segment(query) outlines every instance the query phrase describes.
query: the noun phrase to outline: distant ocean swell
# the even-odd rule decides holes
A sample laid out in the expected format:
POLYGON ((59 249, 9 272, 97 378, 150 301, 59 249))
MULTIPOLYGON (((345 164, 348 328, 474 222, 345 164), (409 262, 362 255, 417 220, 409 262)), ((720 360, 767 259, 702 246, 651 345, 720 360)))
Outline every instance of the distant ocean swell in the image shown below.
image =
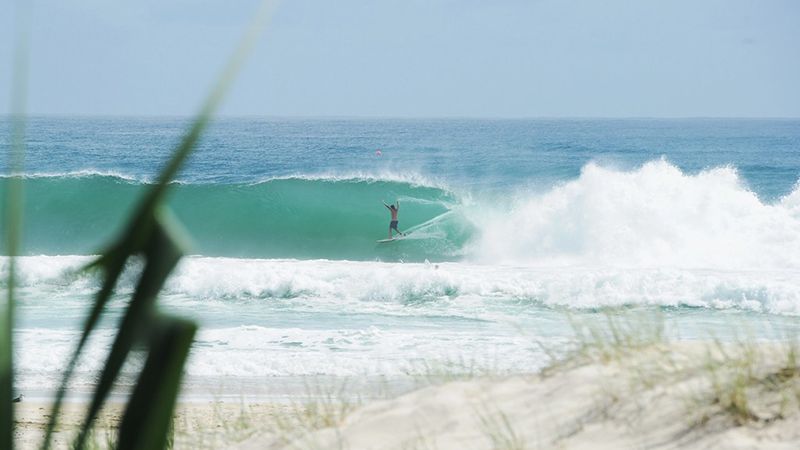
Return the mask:
MULTIPOLYGON (((286 177, 249 184, 175 184, 169 203, 190 232, 198 255, 253 258, 322 259, 359 261, 422 262, 453 261, 547 267, 684 268, 719 270, 800 270, 800 189, 772 202, 763 201, 749 189, 733 167, 716 167, 689 175, 664 160, 655 160, 629 172, 588 163, 577 178, 551 186, 513 187, 501 195, 471 192, 468 187, 445 187, 419 179, 411 181, 364 177, 286 177), (401 200, 400 228, 413 231, 407 239, 386 245, 374 243, 387 234, 388 216, 380 201, 401 200)), ((83 173, 29 177, 26 184, 25 253, 29 255, 93 254, 116 230, 145 184, 115 175, 83 173)))

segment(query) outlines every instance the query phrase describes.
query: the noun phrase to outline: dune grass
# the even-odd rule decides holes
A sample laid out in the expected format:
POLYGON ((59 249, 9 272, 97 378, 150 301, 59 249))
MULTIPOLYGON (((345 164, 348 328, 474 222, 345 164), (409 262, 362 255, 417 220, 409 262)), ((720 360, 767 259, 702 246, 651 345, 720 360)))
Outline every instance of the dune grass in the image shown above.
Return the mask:
POLYGON ((512 423, 507 414, 495 408, 491 408, 484 404, 482 410, 476 410, 476 414, 479 418, 482 430, 484 434, 488 439, 493 450, 524 450, 529 448, 525 440, 512 423))
MULTIPOLYGON (((571 350, 560 354, 550 348, 551 362, 541 372, 542 376, 557 376, 565 371, 592 364, 617 365, 626 375, 627 383, 620 392, 620 386, 607 389, 608 396, 614 399, 633 396, 642 391, 664 389, 669 386, 683 385, 682 401, 692 428, 702 427, 714 420, 728 421, 733 426, 765 425, 800 413, 800 340, 777 331, 773 333, 776 337, 767 341, 759 341, 750 335, 736 335, 725 342, 709 334, 708 339, 691 343, 671 341, 666 320, 659 311, 608 310, 590 319, 572 317, 573 343, 571 350)), ((732 326, 735 330, 747 328, 732 326)))
POLYGON ((319 445, 313 438, 313 433, 318 430, 329 428, 338 429, 348 415, 363 404, 359 395, 355 394, 349 390, 346 379, 335 385, 324 385, 316 383, 306 384, 306 393, 303 400, 293 400, 287 407, 282 415, 275 416, 272 426, 278 441, 287 444, 291 443, 299 448, 315 448, 319 445))
POLYGON ((507 372, 499 369, 496 361, 487 361, 491 364, 484 364, 476 357, 468 358, 462 356, 448 360, 416 360, 410 362, 410 369, 406 371, 406 375, 412 379, 417 387, 422 387, 447 383, 455 381, 462 381, 480 378, 498 378, 508 374, 507 372))
POLYGON ((696 419, 696 425, 701 426, 717 417, 724 417, 733 421, 736 426, 766 424, 800 413, 800 362, 797 357, 800 347, 796 339, 787 338, 777 342, 757 343, 750 341, 741 341, 731 344, 717 341, 707 349, 704 362, 704 373, 709 389, 704 395, 695 396, 695 405, 701 406, 700 413, 696 419))
POLYGON ((566 313, 572 332, 569 342, 564 348, 554 348, 550 345, 536 341, 537 346, 549 357, 549 363, 541 370, 541 374, 546 376, 581 365, 595 362, 606 363, 621 360, 639 351, 669 343, 669 336, 666 332, 666 324, 663 314, 656 309, 632 310, 620 309, 607 309, 589 316, 566 313))
POLYGON ((275 404, 267 408, 260 404, 254 405, 245 403, 243 398, 240 403, 225 403, 217 401, 210 403, 211 412, 199 413, 193 410, 191 405, 183 406, 178 408, 174 434, 174 449, 188 449, 211 450, 233 445, 247 439, 256 434, 272 428, 275 418, 286 413, 285 405, 275 404), (208 426, 204 421, 209 419, 210 415, 212 426, 208 426))

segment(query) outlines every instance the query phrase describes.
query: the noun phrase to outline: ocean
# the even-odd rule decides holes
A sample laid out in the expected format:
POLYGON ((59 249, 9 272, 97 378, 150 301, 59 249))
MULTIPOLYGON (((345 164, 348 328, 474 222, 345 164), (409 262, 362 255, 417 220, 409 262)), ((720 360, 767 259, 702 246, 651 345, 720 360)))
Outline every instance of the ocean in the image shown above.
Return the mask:
MULTIPOLYGON (((800 120, 701 119, 447 120, 275 119, 224 118, 214 122, 171 189, 168 203, 191 237, 192 247, 161 292, 160 307, 197 320, 201 326, 187 369, 187 393, 228 396, 259 385, 268 397, 301 392, 308 379, 399 379, 441 367, 498 373, 535 371, 549 361, 547 350, 568 347, 575 320, 602 321, 607 308, 622 308, 634 316, 660 316, 674 339, 767 339, 797 333, 800 295, 800 120), (399 228, 409 233, 405 239, 384 244, 375 241, 387 237, 389 214, 381 202, 400 202, 399 228)), ((138 198, 156 176, 189 123, 186 118, 147 118, 35 117, 27 123, 23 255, 19 262, 17 390, 43 396, 51 395, 98 286, 97 276, 78 271, 116 234, 138 198)), ((90 389, 136 276, 136 261, 122 277, 110 308, 77 371, 75 389, 90 389)), ((7 155, 10 121, 1 119, 0 144, 7 155)), ((1 256, 0 266, 5 274, 9 258, 1 256)), ((10 171, 3 164, 1 189, 10 171)))

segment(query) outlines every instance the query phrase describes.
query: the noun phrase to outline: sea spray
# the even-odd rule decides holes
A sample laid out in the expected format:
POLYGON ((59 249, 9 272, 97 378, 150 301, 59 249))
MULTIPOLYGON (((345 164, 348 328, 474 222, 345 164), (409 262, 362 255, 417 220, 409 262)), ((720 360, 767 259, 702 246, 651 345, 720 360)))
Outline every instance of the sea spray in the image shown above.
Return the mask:
POLYGON ((665 160, 656 160, 630 171, 613 170, 592 163, 585 166, 577 179, 565 182, 541 194, 518 192, 506 209, 469 215, 481 232, 468 253, 475 259, 487 263, 513 263, 542 266, 667 267, 724 269, 800 269, 800 219, 797 190, 774 203, 766 203, 750 190, 733 167, 717 167, 689 175, 665 160))

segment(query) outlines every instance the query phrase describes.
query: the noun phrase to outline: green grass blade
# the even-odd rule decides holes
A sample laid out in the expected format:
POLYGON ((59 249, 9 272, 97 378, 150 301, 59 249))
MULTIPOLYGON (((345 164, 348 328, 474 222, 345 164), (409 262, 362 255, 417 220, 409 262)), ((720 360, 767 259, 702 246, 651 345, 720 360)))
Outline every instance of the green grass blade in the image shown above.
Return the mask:
POLYGON ((155 315, 155 301, 158 293, 172 270, 183 255, 182 239, 175 237, 178 233, 170 220, 160 214, 155 220, 156 225, 147 240, 145 251, 145 266, 132 298, 120 323, 117 334, 103 369, 84 422, 75 443, 75 448, 82 448, 94 420, 102 407, 134 345, 145 340, 152 320, 155 315))
POLYGON ((16 257, 19 253, 20 240, 22 229, 22 212, 23 194, 22 177, 13 174, 21 174, 24 166, 25 144, 25 110, 27 87, 28 32, 29 28, 27 4, 17 8, 18 39, 13 62, 11 138, 11 147, 8 164, 12 175, 6 179, 6 196, 4 204, 3 219, 7 254, 9 258, 6 295, 0 308, 0 448, 13 450, 14 409, 12 401, 14 390, 13 337, 15 309, 15 285, 16 257))
MULTIPOLYGON (((13 449, 13 433, 14 419, 12 399, 14 394, 13 385, 14 372, 13 355, 13 337, 15 306, 15 297, 16 256, 19 252, 19 243, 22 225, 22 181, 21 177, 11 176, 5 180, 6 190, 6 198, 4 212, 5 234, 6 246, 9 259, 7 277, 7 287, 3 305, 0 309, 0 448, 13 449)), ((22 144, 15 143, 12 154, 22 154, 22 144)), ((15 135, 22 133, 23 123, 14 124, 15 135)), ((20 117, 13 120, 21 122, 24 120, 20 117)))
POLYGON ((117 280, 122 272, 125 262, 127 258, 116 261, 104 268, 103 284, 101 289, 95 297, 95 301, 90 316, 84 328, 80 339, 75 351, 72 354, 65 368, 63 377, 56 394, 50 417, 46 427, 44 440, 41 448, 44 450, 48 449, 51 441, 52 434, 57 423, 59 413, 67 390, 68 384, 77 362, 87 341, 90 334, 99 320, 100 314, 107 303, 110 297, 117 280))
POLYGON ((162 449, 166 447, 174 409, 183 374, 183 368, 191 346, 197 327, 193 322, 176 318, 160 316, 151 341, 148 357, 126 409, 119 430, 117 450, 141 450, 162 449))
POLYGON ((97 261, 88 266, 102 269, 104 278, 103 286, 96 296, 94 305, 84 325, 80 340, 68 363, 58 389, 41 448, 45 450, 49 449, 53 431, 56 425, 66 391, 76 364, 90 335, 97 325, 116 284, 117 280, 130 256, 140 252, 152 226, 152 218, 157 205, 162 202, 169 185, 193 149, 213 114, 218 108, 236 74, 254 45, 258 36, 271 13, 273 4, 265 0, 260 9, 219 78, 189 130, 175 151, 171 159, 159 176, 158 181, 150 190, 136 209, 129 222, 128 226, 122 234, 97 261))
POLYGON ((58 389, 41 449, 45 450, 49 449, 52 433, 55 428, 66 391, 77 361, 90 335, 97 325, 119 277, 129 257, 140 252, 153 225, 152 220, 156 208, 162 201, 170 182, 175 176, 193 149, 213 114, 217 110, 231 83, 255 43, 257 38, 271 14, 274 6, 273 2, 265 0, 237 48, 216 83, 199 114, 195 117, 189 130, 175 151, 172 158, 159 175, 157 183, 152 186, 129 220, 127 227, 118 239, 93 263, 88 266, 103 270, 104 281, 101 289, 96 296, 94 305, 84 325, 81 338, 66 367, 58 389))

